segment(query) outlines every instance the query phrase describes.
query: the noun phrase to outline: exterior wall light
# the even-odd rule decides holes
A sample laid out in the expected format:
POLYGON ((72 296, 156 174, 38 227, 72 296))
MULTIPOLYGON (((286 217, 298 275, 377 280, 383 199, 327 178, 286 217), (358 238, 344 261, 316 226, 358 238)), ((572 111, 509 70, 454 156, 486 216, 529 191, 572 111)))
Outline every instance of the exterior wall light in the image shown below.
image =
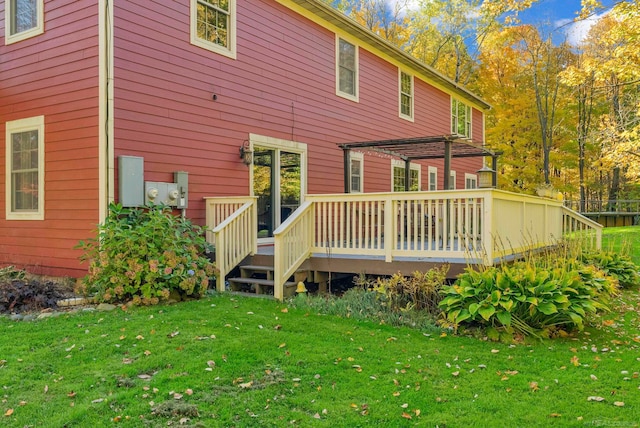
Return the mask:
POLYGON ((252 148, 251 148, 248 140, 245 140, 239 150, 240 154, 240 158, 241 158, 243 163, 248 166, 252 164, 253 160, 253 152, 252 148))
POLYGON ((493 178, 496 171, 492 169, 485 165, 481 169, 477 171, 478 179, 478 188, 493 188, 493 178))

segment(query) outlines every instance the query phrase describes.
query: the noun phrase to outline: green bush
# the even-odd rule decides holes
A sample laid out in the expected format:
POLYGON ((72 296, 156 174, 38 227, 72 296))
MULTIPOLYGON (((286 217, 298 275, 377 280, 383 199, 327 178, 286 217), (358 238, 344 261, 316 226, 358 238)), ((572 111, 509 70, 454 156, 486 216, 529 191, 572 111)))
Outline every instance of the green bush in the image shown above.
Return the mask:
POLYGON ((214 278, 214 266, 205 255, 210 249, 204 237, 202 228, 182 217, 173 215, 166 206, 153 206, 143 209, 127 209, 118 204, 110 204, 109 213, 104 223, 99 225, 97 238, 79 243, 78 247, 84 250, 81 260, 89 260, 89 273, 83 280, 86 293, 95 295, 96 301, 117 302, 132 300, 134 304, 155 304, 175 293, 181 298, 187 296, 199 297, 207 290, 210 280, 214 278))
POLYGON ((640 285, 640 275, 638 266, 635 265, 628 256, 614 252, 600 251, 593 252, 585 252, 581 254, 581 259, 583 263, 595 266, 602 270, 609 275, 617 278, 621 287, 628 288, 635 286, 640 285))
POLYGON ((476 271, 468 268, 453 285, 443 287, 442 291, 443 299, 440 304, 447 322, 457 328, 459 324, 474 322, 487 326, 504 328, 508 332, 514 331, 527 335, 547 335, 554 329, 582 329, 586 314, 607 309, 606 301, 616 290, 618 281, 593 267, 578 266, 572 267, 568 264, 558 267, 538 266, 533 263, 518 262, 513 264, 476 271))

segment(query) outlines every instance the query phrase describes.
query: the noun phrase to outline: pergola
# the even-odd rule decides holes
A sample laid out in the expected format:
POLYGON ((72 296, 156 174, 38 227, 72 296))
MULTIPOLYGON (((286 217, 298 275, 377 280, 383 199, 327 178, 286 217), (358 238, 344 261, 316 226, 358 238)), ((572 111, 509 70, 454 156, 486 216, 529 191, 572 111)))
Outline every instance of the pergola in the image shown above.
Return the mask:
POLYGON ((497 183, 497 158, 503 152, 488 149, 483 143, 474 143, 469 139, 456 135, 442 135, 440 136, 430 136, 396 139, 347 143, 339 144, 339 147, 343 149, 344 157, 344 177, 345 193, 350 193, 349 176, 350 152, 355 149, 371 150, 404 160, 405 164, 405 190, 409 191, 410 171, 411 161, 429 159, 444 159, 444 188, 449 190, 449 181, 452 158, 477 157, 491 157, 493 174, 492 181, 493 188, 497 183))

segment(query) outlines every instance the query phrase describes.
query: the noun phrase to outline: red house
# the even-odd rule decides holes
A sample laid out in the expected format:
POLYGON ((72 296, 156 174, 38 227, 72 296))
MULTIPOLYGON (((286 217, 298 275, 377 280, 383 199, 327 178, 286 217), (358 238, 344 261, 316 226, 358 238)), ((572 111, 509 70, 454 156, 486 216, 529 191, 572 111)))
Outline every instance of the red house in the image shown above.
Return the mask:
POLYGON ((318 0, 130 0, 119 2, 103 0, 12 0, 0 2, 0 170, 0 252, 0 265, 14 264, 42 274, 81 276, 86 270, 73 247, 82 239, 92 236, 112 200, 135 206, 152 198, 170 202, 199 224, 206 222, 207 197, 255 196, 255 233, 258 240, 268 239, 289 216, 313 194, 391 192, 405 190, 436 191, 477 187, 476 171, 482 167, 484 119, 487 103, 318 0), (415 137, 426 137, 418 154, 407 150, 415 137))

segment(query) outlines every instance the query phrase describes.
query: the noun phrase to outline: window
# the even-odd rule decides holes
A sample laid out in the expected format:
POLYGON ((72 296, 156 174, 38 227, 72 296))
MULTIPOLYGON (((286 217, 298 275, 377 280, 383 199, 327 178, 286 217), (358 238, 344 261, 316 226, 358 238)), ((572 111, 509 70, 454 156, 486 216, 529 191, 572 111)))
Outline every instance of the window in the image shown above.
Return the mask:
POLYGON ((26 119, 6 122, 6 219, 11 220, 44 220, 44 116, 39 116, 26 119))
POLYGON ((349 166, 350 188, 350 192, 363 192, 363 154, 358 152, 349 152, 349 166))
MULTIPOLYGON (((404 161, 394 160, 392 162, 392 190, 395 192, 405 191, 405 165, 404 161)), ((410 164, 410 182, 409 191, 420 191, 420 184, 421 168, 419 164, 410 164)))
POLYGON ((191 43, 198 46, 229 57, 235 59, 236 57, 236 0, 191 0, 191 43))
POLYGON ((478 187, 477 184, 477 176, 473 174, 465 173, 465 188, 468 189, 475 189, 478 187))
POLYGON ((343 39, 338 37, 336 49, 337 55, 336 65, 337 83, 336 91, 337 95, 350 99, 354 101, 358 101, 358 50, 356 46, 343 39))
POLYGON ((428 180, 429 178, 428 187, 429 191, 436 191, 437 189, 437 168, 429 165, 428 170, 428 180))
POLYGON ((23 40, 34 36, 43 33, 44 27, 43 11, 44 9, 43 0, 8 0, 5 4, 5 44, 9 44, 23 40))
POLYGON ((399 82, 400 94, 400 100, 399 98, 400 106, 400 117, 413 121, 414 100, 413 91, 413 76, 406 73, 400 71, 399 82))
POLYGON ((467 138, 471 138, 471 107, 455 99, 452 99, 452 134, 462 136, 467 138))
POLYGON ((455 190, 456 188, 456 171, 452 170, 450 172, 449 185, 449 189, 451 190, 455 190))

